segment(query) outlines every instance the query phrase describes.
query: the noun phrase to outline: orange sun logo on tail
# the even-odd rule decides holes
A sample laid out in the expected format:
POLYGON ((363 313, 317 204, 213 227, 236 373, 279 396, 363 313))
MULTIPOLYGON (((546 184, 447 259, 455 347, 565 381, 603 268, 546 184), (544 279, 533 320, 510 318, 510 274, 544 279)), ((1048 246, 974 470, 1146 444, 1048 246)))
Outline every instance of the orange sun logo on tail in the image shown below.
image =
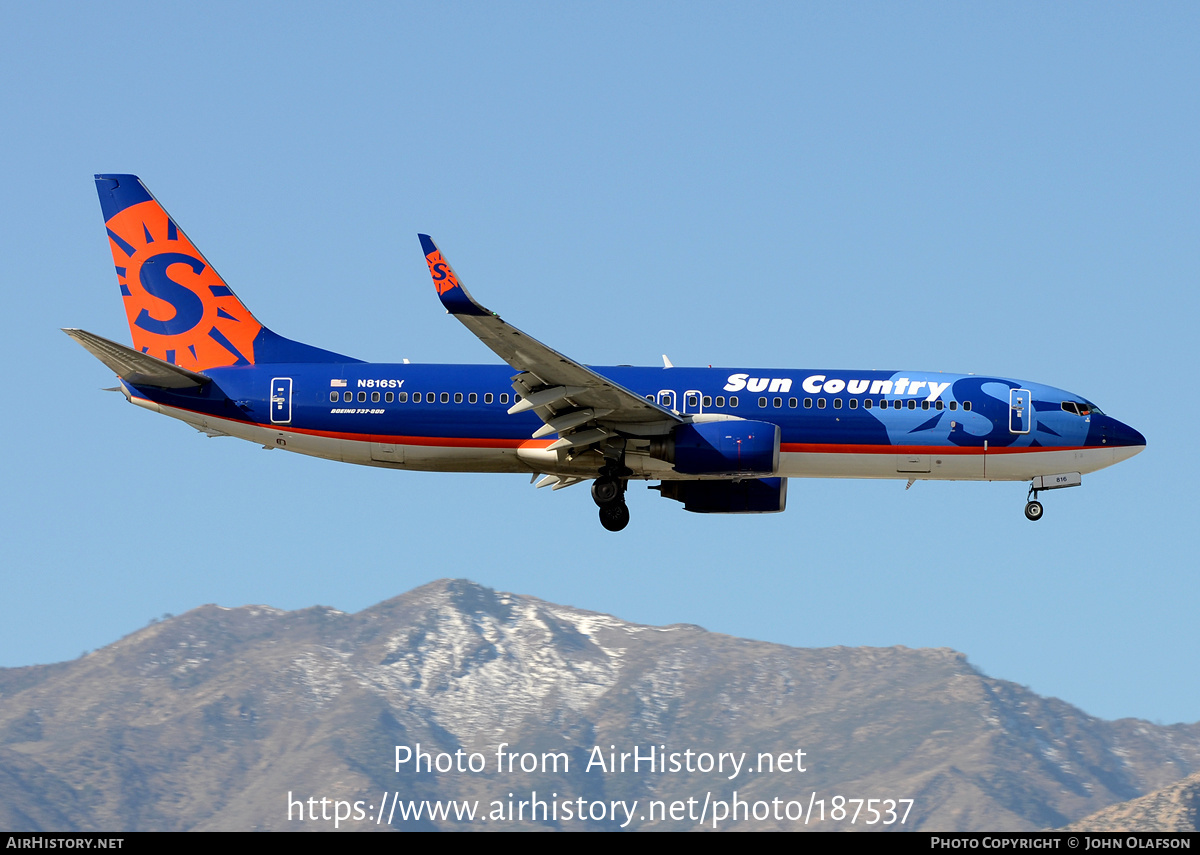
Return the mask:
MULTIPOLYGON (((254 342, 262 327, 159 204, 152 197, 115 212, 106 223, 113 258, 135 349, 196 372, 222 366, 254 363, 254 342)), ((149 195, 137 182, 143 199, 149 195)), ((120 178, 136 180, 131 175, 120 178)))

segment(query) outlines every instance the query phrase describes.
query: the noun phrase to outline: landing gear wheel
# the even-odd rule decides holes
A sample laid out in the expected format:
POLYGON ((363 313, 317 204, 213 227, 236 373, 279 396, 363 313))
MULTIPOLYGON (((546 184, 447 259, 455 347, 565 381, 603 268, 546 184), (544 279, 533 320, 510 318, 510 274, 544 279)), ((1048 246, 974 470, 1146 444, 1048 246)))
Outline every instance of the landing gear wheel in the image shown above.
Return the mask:
POLYGON ((621 531, 629 524, 630 514, 627 505, 622 501, 605 504, 599 508, 599 516, 601 524, 606 530, 614 532, 621 531))
POLYGON ((601 508, 614 502, 620 501, 621 495, 621 487, 620 482, 613 478, 601 477, 594 481, 591 489, 593 501, 601 508))
POLYGON ((1025 515, 1028 520, 1033 521, 1039 520, 1043 514, 1043 505, 1038 501, 1034 500, 1027 503, 1025 507, 1025 515))

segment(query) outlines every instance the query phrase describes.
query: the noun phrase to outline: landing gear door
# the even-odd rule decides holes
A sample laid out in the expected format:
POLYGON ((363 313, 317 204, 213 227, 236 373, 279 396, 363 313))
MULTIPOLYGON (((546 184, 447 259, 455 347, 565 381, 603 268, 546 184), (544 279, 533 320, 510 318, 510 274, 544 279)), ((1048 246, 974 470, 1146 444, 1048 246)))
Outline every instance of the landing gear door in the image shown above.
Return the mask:
POLYGON ((1023 389, 1010 389, 1009 431, 1014 434, 1027 434, 1031 431, 1032 417, 1031 391, 1023 389))
POLYGON ((291 419, 292 378, 273 378, 271 382, 270 407, 270 422, 276 424, 289 424, 291 419))

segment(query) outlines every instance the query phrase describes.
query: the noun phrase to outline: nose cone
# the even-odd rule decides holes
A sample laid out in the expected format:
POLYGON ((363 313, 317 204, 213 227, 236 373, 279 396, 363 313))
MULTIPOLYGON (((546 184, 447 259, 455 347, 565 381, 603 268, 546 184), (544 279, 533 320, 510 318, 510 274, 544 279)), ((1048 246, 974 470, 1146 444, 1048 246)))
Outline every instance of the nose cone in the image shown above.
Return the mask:
POLYGON ((1139 431, 1117 420, 1112 420, 1110 431, 1110 444, 1121 447, 1125 447, 1132 455, 1138 453, 1146 447, 1146 439, 1139 431))
POLYGON ((1127 459, 1141 452, 1146 447, 1146 439, 1139 431, 1115 419, 1103 414, 1092 413, 1086 444, 1090 447, 1111 449, 1114 454, 1114 462, 1127 459))

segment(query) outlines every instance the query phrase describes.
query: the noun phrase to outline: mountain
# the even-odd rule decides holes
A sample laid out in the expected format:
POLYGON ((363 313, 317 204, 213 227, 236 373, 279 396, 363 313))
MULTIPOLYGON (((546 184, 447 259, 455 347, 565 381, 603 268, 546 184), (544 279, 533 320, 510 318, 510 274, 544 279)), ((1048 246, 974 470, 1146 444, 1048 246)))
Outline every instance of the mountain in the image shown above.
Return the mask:
POLYGON ((1110 806, 1068 826, 1063 830, 1086 832, 1119 832, 1162 831, 1183 832, 1200 831, 1200 772, 1154 792, 1129 801, 1110 806))
POLYGON ((652 627, 456 580, 440 580, 352 615, 321 607, 290 612, 264 607, 202 607, 152 625, 70 663, 0 670, 0 826, 15 830, 161 830, 324 829, 334 824, 312 816, 348 812, 338 827, 386 829, 389 804, 393 827, 434 827, 693 828, 702 810, 706 827, 738 800, 737 819, 717 819, 716 828, 1021 830, 1057 827, 1169 785, 1200 769, 1200 724, 1163 727, 1136 720, 1105 721, 974 669, 962 654, 948 649, 866 648, 800 649, 720 635, 689 625, 652 627), (478 801, 474 822, 438 816, 398 819, 411 800, 478 801), (839 814, 839 799, 867 799, 854 823, 839 814), (520 801, 544 803, 534 822, 520 801), (429 765, 413 769, 418 744, 429 765))

